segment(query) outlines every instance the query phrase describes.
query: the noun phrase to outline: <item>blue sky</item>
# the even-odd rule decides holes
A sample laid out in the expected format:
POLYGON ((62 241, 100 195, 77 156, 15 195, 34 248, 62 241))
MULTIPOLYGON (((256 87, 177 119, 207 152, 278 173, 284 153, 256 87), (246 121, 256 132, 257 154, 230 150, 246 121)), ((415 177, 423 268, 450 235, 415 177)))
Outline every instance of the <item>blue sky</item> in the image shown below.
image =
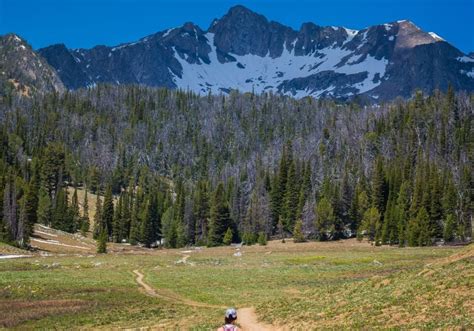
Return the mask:
POLYGON ((433 31, 463 51, 468 52, 474 51, 474 0, 326 0, 256 0, 252 1, 214 0, 199 1, 183 0, 60 0, 0 0, 0 34, 15 32, 27 39, 34 48, 38 48, 60 42, 65 43, 69 48, 90 47, 100 44, 113 45, 134 40, 164 29, 181 25, 187 21, 192 21, 206 30, 213 19, 223 16, 232 5, 241 4, 274 20, 297 29, 305 22, 310 21, 320 25, 332 25, 358 29, 368 26, 403 19, 410 19, 425 31, 433 31))

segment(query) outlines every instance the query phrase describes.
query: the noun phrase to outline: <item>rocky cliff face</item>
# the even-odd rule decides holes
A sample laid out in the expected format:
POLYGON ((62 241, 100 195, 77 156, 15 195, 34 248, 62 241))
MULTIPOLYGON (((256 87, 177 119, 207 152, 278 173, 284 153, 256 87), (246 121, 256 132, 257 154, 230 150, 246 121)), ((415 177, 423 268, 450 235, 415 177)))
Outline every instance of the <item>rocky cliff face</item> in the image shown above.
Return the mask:
POLYGON ((54 69, 40 56, 22 39, 18 36, 14 34, 9 34, 4 36, 0 36, 0 91, 4 91, 4 89, 9 87, 21 94, 26 96, 30 96, 36 93, 53 92, 63 92, 65 88, 61 80, 54 69))
POLYGON ((474 91, 474 59, 464 54, 434 33, 424 32, 410 21, 399 21, 371 27, 358 31, 340 27, 324 27, 311 23, 306 23, 297 31, 259 15, 242 6, 236 6, 220 19, 216 19, 206 31, 191 23, 151 35, 138 41, 113 47, 97 46, 91 49, 68 49, 63 45, 54 45, 38 51, 56 70, 66 86, 73 89, 105 82, 117 84, 141 84, 174 88, 189 89, 202 94, 227 92, 235 88, 243 92, 253 91, 259 93, 267 91, 298 97, 303 96, 349 98, 359 95, 375 100, 389 100, 398 96, 410 97, 416 88, 429 92, 437 88, 446 89, 449 83, 459 90, 474 91))

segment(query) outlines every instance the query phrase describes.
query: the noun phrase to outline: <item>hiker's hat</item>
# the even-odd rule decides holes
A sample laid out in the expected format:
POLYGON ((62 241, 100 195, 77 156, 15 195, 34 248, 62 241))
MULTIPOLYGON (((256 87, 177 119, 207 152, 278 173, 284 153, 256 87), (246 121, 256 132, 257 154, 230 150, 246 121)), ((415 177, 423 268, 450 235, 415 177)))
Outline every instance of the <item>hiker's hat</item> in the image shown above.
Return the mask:
POLYGON ((228 318, 236 319, 237 317, 237 313, 235 309, 236 308, 228 308, 225 313, 225 317, 228 318))

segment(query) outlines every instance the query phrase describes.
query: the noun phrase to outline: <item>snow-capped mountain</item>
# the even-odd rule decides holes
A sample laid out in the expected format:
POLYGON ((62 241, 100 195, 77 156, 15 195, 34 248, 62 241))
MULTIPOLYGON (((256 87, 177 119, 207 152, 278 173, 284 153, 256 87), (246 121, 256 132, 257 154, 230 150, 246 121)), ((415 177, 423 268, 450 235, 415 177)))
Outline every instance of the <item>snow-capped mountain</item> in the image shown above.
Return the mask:
POLYGON ((151 35, 136 42, 122 44, 114 47, 98 46, 91 49, 67 49, 62 43, 38 50, 56 70, 66 86, 72 89, 90 86, 102 82, 121 84, 140 84, 192 90, 201 94, 227 92, 235 88, 243 92, 253 91, 257 93, 268 91, 299 97, 307 96, 349 98, 359 94, 377 100, 387 100, 398 96, 409 97, 416 88, 429 92, 436 88, 446 89, 449 83, 459 90, 474 91, 474 60, 460 51, 433 32, 425 32, 409 21, 400 21, 369 27, 360 31, 339 27, 324 27, 309 23, 303 24, 299 31, 272 21, 242 6, 234 6, 222 18, 214 20, 206 32, 192 22, 151 35))

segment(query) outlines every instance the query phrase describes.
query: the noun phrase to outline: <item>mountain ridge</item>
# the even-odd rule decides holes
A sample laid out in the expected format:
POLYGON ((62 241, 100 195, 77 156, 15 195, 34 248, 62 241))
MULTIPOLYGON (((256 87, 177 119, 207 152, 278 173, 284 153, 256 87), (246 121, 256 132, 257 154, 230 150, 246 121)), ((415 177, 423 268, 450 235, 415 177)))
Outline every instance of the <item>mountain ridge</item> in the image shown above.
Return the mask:
POLYGON ((37 50, 55 69, 67 88, 74 89, 93 86, 99 83, 126 84, 140 84, 160 87, 188 89, 201 94, 214 93, 227 93, 232 90, 261 93, 266 92, 279 93, 299 98, 307 96, 346 99, 361 96, 377 101, 411 96, 417 88, 429 93, 436 89, 446 90, 449 83, 457 90, 474 91, 474 60, 432 32, 425 32, 408 19, 368 27, 361 30, 354 30, 343 27, 321 26, 311 22, 302 23, 299 31, 279 23, 240 5, 232 7, 222 18, 214 19, 206 31, 191 22, 146 36, 136 41, 112 46, 99 45, 89 49, 69 49, 63 44, 56 44, 37 50))
POLYGON ((54 92, 63 92, 65 88, 61 80, 54 69, 43 58, 37 54, 25 40, 13 33, 0 36, 0 95, 4 94, 8 90, 12 90, 24 96, 30 96, 37 93, 54 92))

